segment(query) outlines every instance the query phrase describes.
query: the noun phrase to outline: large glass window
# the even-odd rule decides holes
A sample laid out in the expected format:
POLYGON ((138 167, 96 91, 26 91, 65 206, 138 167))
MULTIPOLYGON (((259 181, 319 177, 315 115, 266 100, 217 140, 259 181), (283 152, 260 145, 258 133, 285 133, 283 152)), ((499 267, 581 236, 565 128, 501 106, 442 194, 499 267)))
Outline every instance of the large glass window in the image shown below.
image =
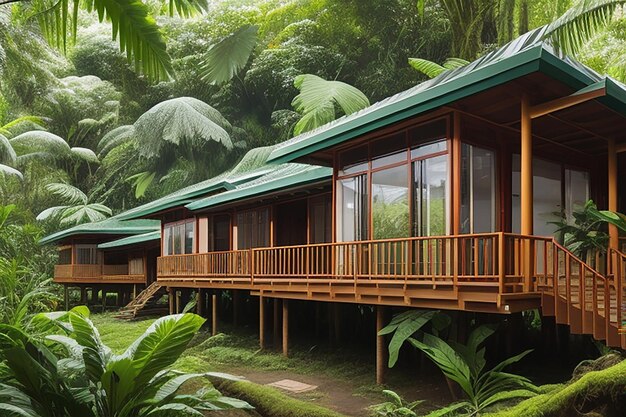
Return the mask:
POLYGON ((336 186, 337 198, 337 236, 339 241, 398 238, 413 235, 446 235, 449 231, 449 174, 447 140, 447 119, 441 119, 418 126, 410 128, 370 142, 365 145, 339 153, 338 181, 336 186))
POLYGON ((496 231, 496 193, 495 170, 495 155, 492 151, 463 143, 461 159, 461 185, 460 212, 461 222, 460 229, 462 233, 483 233, 496 231))
POLYGON ((270 247, 270 224, 269 220, 270 216, 269 208, 262 208, 237 213, 237 241, 239 250, 260 247, 270 247))
POLYGON ((209 251, 226 251, 230 250, 230 230, 231 226, 230 221, 230 215, 226 214, 221 215, 216 215, 212 217, 210 225, 209 240, 209 251))
POLYGON ((337 204, 337 209, 339 229, 338 238, 339 241, 346 241, 365 240, 369 239, 368 228, 369 217, 368 210, 369 201, 367 175, 364 174, 353 177, 339 180, 337 204))
POLYGON ((440 155, 413 162, 413 185, 414 195, 413 236, 439 236, 448 234, 449 229, 448 225, 449 211, 448 203, 449 199, 448 180, 448 155, 440 155))
POLYGON ((189 254, 194 253, 195 231, 195 219, 190 219, 181 222, 171 223, 165 225, 163 229, 163 253, 165 256, 170 255, 189 254))
POLYGON ((372 173, 372 205, 373 239, 379 239, 403 237, 408 237, 410 232, 409 223, 409 202, 408 173, 406 164, 389 168, 378 171, 372 173))
POLYGON ((583 208, 585 204, 589 199, 589 176, 588 172, 570 169, 565 169, 565 215, 568 222, 573 223, 574 221, 573 212, 577 211, 583 208))
POLYGON ((97 245, 76 245, 76 264, 97 264, 98 260, 97 245))
MULTIPOLYGON (((562 164, 539 159, 533 159, 533 234, 541 236, 552 236, 558 227, 552 222, 558 222, 564 212, 562 203, 564 198, 562 191, 562 164)), ((521 213, 520 215, 521 199, 520 155, 513 155, 512 168, 512 228, 513 232, 519 233, 520 229, 521 213)))
POLYGON ((331 229, 332 225, 332 215, 331 211, 332 201, 330 195, 310 200, 309 214, 310 218, 310 230, 309 243, 324 243, 332 241, 331 229))

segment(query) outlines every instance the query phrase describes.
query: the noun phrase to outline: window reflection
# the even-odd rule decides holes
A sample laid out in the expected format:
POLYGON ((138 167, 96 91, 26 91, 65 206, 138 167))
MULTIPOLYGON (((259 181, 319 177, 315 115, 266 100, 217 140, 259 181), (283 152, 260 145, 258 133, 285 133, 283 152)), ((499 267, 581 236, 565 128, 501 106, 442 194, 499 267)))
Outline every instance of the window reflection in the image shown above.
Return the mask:
POLYGON ((408 174, 406 165, 401 165, 396 167, 390 168, 372 173, 372 202, 373 238, 378 239, 402 237, 409 237, 409 201, 408 174))

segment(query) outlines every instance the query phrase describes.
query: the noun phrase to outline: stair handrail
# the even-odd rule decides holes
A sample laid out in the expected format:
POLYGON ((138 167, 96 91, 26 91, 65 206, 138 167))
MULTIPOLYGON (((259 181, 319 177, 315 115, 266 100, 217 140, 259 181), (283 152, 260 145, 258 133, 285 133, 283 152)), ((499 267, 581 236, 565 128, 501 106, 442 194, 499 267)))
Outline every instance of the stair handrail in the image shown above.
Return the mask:
POLYGON ((617 324, 621 333, 626 333, 626 326, 623 325, 626 320, 626 314, 624 311, 625 306, 623 297, 624 289, 624 271, 626 264, 626 254, 618 249, 610 248, 609 251, 609 270, 613 276, 616 293, 617 309, 617 324))

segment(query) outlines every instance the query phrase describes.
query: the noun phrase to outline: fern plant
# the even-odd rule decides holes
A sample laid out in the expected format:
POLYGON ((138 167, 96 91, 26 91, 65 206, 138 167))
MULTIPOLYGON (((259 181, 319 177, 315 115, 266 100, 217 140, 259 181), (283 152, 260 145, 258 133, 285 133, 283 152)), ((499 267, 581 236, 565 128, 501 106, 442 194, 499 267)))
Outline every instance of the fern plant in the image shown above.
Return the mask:
POLYGON ((66 201, 68 205, 63 205, 51 207, 41 212, 36 219, 41 221, 58 216, 60 219, 60 224, 65 226, 74 225, 86 222, 95 222, 103 220, 112 215, 112 210, 103 204, 89 202, 89 197, 79 189, 71 185, 63 183, 52 183, 45 186, 46 190, 66 201))
POLYGON ((423 401, 416 401, 408 403, 401 398, 396 392, 389 390, 383 390, 382 393, 388 399, 385 402, 371 406, 369 408, 372 417, 417 417, 415 410, 423 401))

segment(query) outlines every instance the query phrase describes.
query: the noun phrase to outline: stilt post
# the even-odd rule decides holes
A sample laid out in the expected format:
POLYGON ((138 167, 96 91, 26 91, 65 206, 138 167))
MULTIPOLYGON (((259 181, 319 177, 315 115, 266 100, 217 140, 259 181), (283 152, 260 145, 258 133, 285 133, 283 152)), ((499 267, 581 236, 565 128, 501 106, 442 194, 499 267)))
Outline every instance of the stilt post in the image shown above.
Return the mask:
POLYGON ((214 292, 212 295, 212 335, 214 336, 216 335, 218 331, 217 327, 218 319, 218 298, 216 293, 214 292))
POLYGON ((168 293, 169 313, 170 315, 174 314, 175 310, 175 292, 173 288, 172 287, 168 287, 167 289, 168 293))
POLYGON ((261 349, 265 349, 265 310, 264 301, 265 301, 263 296, 259 296, 259 341, 260 347, 261 349))
MULTIPOLYGON (((524 94, 521 100, 521 168, 520 172, 521 184, 521 191, 520 195, 521 205, 521 219, 520 230, 522 235, 532 235, 534 231, 533 224, 533 159, 532 126, 531 109, 528 96, 524 94)), ((526 241, 524 249, 525 256, 524 269, 524 290, 527 292, 531 291, 531 283, 534 261, 534 256, 530 241, 526 241)))
POLYGON ((64 302, 65 310, 68 311, 69 309, 69 291, 68 286, 66 283, 64 286, 64 302))
POLYGON ((284 299, 282 301, 282 351, 284 356, 288 356, 289 344, 289 317, 288 300, 284 299))
POLYGON ((378 333, 384 328, 385 322, 384 314, 385 312, 385 306, 377 306, 376 309, 376 384, 382 385, 384 382, 387 358, 387 351, 385 345, 385 340, 384 336, 379 336, 378 333))

